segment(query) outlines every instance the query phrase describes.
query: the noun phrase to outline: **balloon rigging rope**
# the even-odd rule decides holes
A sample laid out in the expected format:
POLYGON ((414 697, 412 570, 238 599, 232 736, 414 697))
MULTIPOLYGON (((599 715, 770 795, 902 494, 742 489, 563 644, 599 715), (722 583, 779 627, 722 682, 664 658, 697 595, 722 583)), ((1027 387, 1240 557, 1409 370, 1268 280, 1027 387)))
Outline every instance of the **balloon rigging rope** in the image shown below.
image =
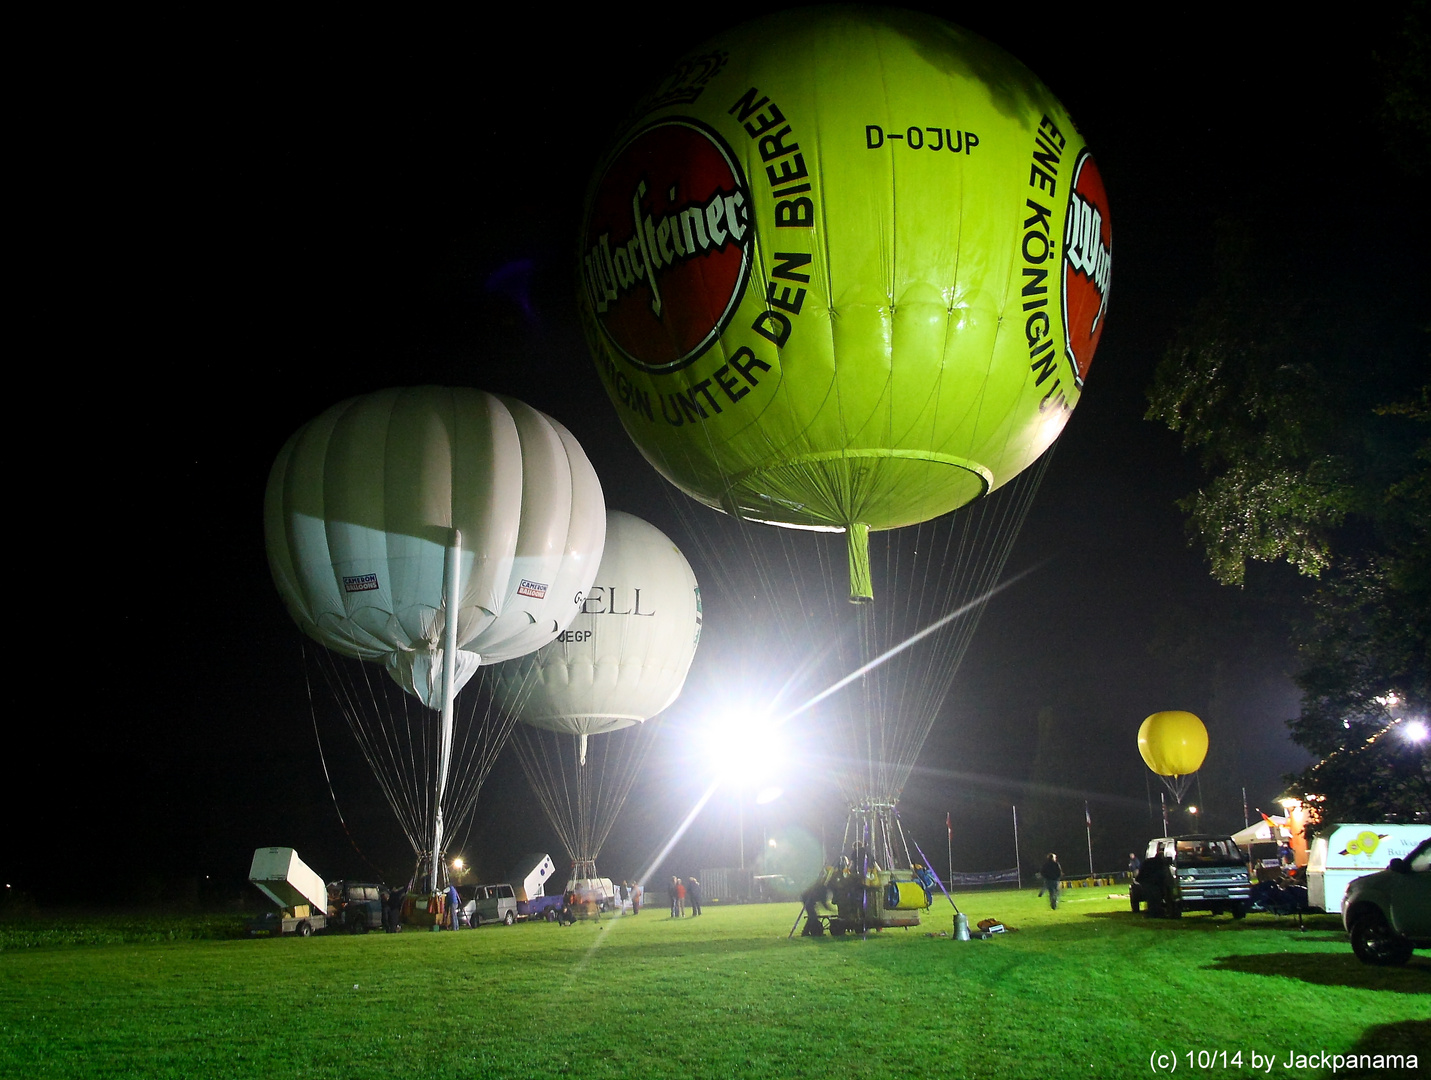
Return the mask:
POLYGON ((351 833, 336 795, 322 742, 308 661, 308 646, 305 639, 300 642, 305 688, 310 709, 310 716, 321 763, 328 789, 341 825, 350 843, 362 861, 381 876, 381 872, 367 857, 351 833))
POLYGON ((579 763, 580 736, 519 724, 511 743, 531 786, 572 863, 596 861, 655 741, 659 720, 649 720, 624 729, 589 735, 586 764, 579 763))
POLYGON ((1039 460, 999 490, 931 523, 871 535, 883 552, 870 563, 881 571, 872 604, 851 605, 843 598, 845 538, 841 535, 757 525, 724 515, 714 519, 669 486, 666 493, 686 532, 691 551, 703 561, 724 596, 732 599, 749 637, 752 654, 788 663, 795 694, 816 692, 959 607, 972 605, 967 615, 863 676, 857 695, 839 694, 822 724, 838 733, 845 752, 830 764, 851 804, 896 801, 941 710, 984 610, 983 599, 1001 578, 1016 539, 1054 454, 1052 446, 1039 460), (821 652, 816 645, 829 641, 833 646, 821 652))
MULTIPOLYGON (((375 666, 321 649, 312 652, 342 715, 414 854, 421 858, 429 851, 435 828, 434 786, 438 768, 440 713, 427 709, 377 671, 375 666)), ((471 816, 482 787, 516 720, 498 711, 476 685, 458 695, 454 724, 455 730, 444 809, 445 848, 452 851, 457 846, 450 842, 465 825, 464 840, 470 834, 471 816)))
POLYGON ((569 786, 565 782, 561 761, 544 742, 536 738, 526 725, 520 725, 512 740, 512 745, 530 785, 569 858, 574 862, 580 849, 577 824, 579 815, 571 803, 569 786))
POLYGON ((325 649, 317 651, 314 655, 347 724, 385 797, 394 811, 408 841, 417 851, 417 839, 414 829, 421 819, 414 811, 409 795, 398 771, 389 767, 378 747, 374 730, 385 713, 362 668, 355 673, 351 665, 359 662, 346 660, 325 649), (361 677, 366 698, 359 700, 357 681, 361 677))
POLYGON ((455 838, 458 829, 463 828, 462 845, 450 844, 449 849, 465 846, 470 836, 474 811, 482 788, 503 748, 507 744, 516 723, 515 715, 499 709, 493 701, 487 684, 490 676, 485 668, 480 683, 475 679, 458 698, 462 735, 460 753, 455 736, 452 770, 450 774, 451 792, 448 800, 452 811, 445 824, 449 835, 455 838))
MULTIPOLYGON (((1046 453, 1035 466, 1011 483, 1008 491, 985 499, 962 515, 962 524, 945 532, 942 558, 930 560, 927 571, 921 571, 918 560, 910 560, 908 596, 943 565, 939 588, 924 591, 929 603, 910 601, 918 617, 897 627, 892 613, 883 627, 883 635, 868 647, 885 649, 919 626, 928 625, 944 614, 966 604, 974 604, 969 614, 938 635, 941 640, 928 650, 913 649, 889 661, 889 673, 873 672, 871 679, 879 685, 874 714, 887 727, 890 738, 887 767, 880 781, 886 793, 900 793, 952 684, 985 606, 981 599, 997 584, 1051 456, 1046 453), (892 723, 889 717, 904 718, 892 723)), ((915 552, 929 550, 939 538, 937 527, 919 526, 915 552)), ((886 558, 900 559, 898 546, 891 543, 886 558)))
POLYGON ((608 740, 613 734, 602 734, 589 739, 587 764, 581 765, 577 759, 580 736, 542 730, 523 725, 514 737, 513 745, 524 770, 572 863, 596 859, 608 829, 603 800, 608 740))

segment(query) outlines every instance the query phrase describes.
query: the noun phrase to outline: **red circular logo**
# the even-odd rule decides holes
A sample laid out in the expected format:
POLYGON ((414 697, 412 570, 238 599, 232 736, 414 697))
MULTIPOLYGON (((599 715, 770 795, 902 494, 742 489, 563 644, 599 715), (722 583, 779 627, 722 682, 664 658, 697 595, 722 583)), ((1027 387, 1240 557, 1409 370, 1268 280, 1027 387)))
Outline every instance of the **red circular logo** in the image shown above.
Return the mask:
POLYGON ((1064 269, 1063 308, 1066 350, 1078 385, 1082 386, 1101 335, 1107 308, 1111 270, 1111 223, 1104 183, 1091 155, 1085 148, 1078 158, 1070 191, 1064 241, 1064 269))
POLYGON ((686 366, 709 349, 729 323, 743 295, 750 274, 752 239, 749 189, 733 151, 715 131, 693 119, 671 117, 643 129, 621 148, 604 174, 589 207, 583 237, 581 276, 586 293, 605 336, 631 363, 649 372, 670 371, 686 366))

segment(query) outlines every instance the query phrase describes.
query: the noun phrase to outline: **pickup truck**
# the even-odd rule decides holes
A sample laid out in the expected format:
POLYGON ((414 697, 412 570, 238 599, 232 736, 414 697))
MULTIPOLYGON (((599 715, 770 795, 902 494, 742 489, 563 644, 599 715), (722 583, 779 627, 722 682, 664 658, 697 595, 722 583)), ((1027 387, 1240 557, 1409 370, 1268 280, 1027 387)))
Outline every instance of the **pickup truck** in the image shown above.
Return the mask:
POLYGON ((1355 879, 1347 889, 1343 901, 1343 922, 1350 936, 1354 953, 1364 963, 1375 965, 1401 965, 1407 962, 1416 948, 1431 948, 1431 837, 1420 843, 1405 859, 1393 858, 1388 868, 1355 879))
POLYGON ((1162 882, 1135 882, 1130 889, 1130 904, 1136 913, 1140 903, 1148 903, 1151 914, 1177 918, 1187 911, 1206 910, 1215 915, 1230 913, 1234 919, 1244 918, 1250 904, 1251 882, 1245 855, 1229 835, 1193 834, 1182 836, 1157 838, 1149 842, 1145 858, 1145 871, 1149 860, 1162 856, 1168 860, 1168 874, 1162 882))

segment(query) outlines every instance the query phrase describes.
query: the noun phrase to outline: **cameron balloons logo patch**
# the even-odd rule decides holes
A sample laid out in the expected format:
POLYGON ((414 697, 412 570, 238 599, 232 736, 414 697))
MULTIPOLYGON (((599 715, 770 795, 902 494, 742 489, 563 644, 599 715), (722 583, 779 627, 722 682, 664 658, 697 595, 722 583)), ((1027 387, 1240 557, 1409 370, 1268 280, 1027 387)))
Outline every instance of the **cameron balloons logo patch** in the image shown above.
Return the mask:
POLYGON ((1111 268, 1111 225, 1106 194, 1101 176, 1090 154, 1084 149, 1078 159, 1070 192, 1064 239, 1064 274, 1063 307, 1066 351, 1078 384, 1082 386, 1101 335, 1107 307, 1111 268))
POLYGON ((714 343, 734 315, 750 276, 752 238, 749 187, 731 149, 715 131, 693 119, 673 118, 660 121, 636 134, 617 154, 595 190, 584 229, 581 271, 585 292, 604 334, 627 359, 645 371, 673 371, 692 362, 714 343))

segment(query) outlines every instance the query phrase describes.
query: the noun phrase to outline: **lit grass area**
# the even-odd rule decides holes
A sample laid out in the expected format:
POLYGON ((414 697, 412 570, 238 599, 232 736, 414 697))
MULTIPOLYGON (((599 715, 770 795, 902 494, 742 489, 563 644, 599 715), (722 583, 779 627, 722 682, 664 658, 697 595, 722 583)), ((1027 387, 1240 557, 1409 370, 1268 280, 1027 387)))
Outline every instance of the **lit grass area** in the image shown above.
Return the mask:
MULTIPOLYGON (((927 933, 952 930, 952 912, 942 898, 921 928, 858 937, 786 940, 798 906, 709 907, 701 919, 670 920, 661 910, 569 928, 543 923, 448 933, 107 944, 7 947, 0 955, 0 1077, 289 1077, 715 1077, 876 1076, 1044 1077, 1148 1075, 1154 1052, 1180 1055, 1179 1075, 1252 1076, 1251 1053, 1273 1057, 1255 1076, 1324 1076, 1322 1067, 1284 1069, 1288 1053, 1411 1052, 1431 1061, 1431 957, 1421 953, 1404 969, 1374 969, 1356 962, 1335 918, 1316 917, 1300 932, 1294 920, 1192 916, 1169 923, 1135 917, 1106 889, 1070 890, 1056 913, 1030 891, 961 897, 969 918, 1001 917, 1019 932, 965 943, 927 933), (1211 1065, 1197 1061, 1199 1051, 1219 1055, 1211 1065)), ((1381 1069, 1366 1075, 1417 1075, 1381 1069)))

